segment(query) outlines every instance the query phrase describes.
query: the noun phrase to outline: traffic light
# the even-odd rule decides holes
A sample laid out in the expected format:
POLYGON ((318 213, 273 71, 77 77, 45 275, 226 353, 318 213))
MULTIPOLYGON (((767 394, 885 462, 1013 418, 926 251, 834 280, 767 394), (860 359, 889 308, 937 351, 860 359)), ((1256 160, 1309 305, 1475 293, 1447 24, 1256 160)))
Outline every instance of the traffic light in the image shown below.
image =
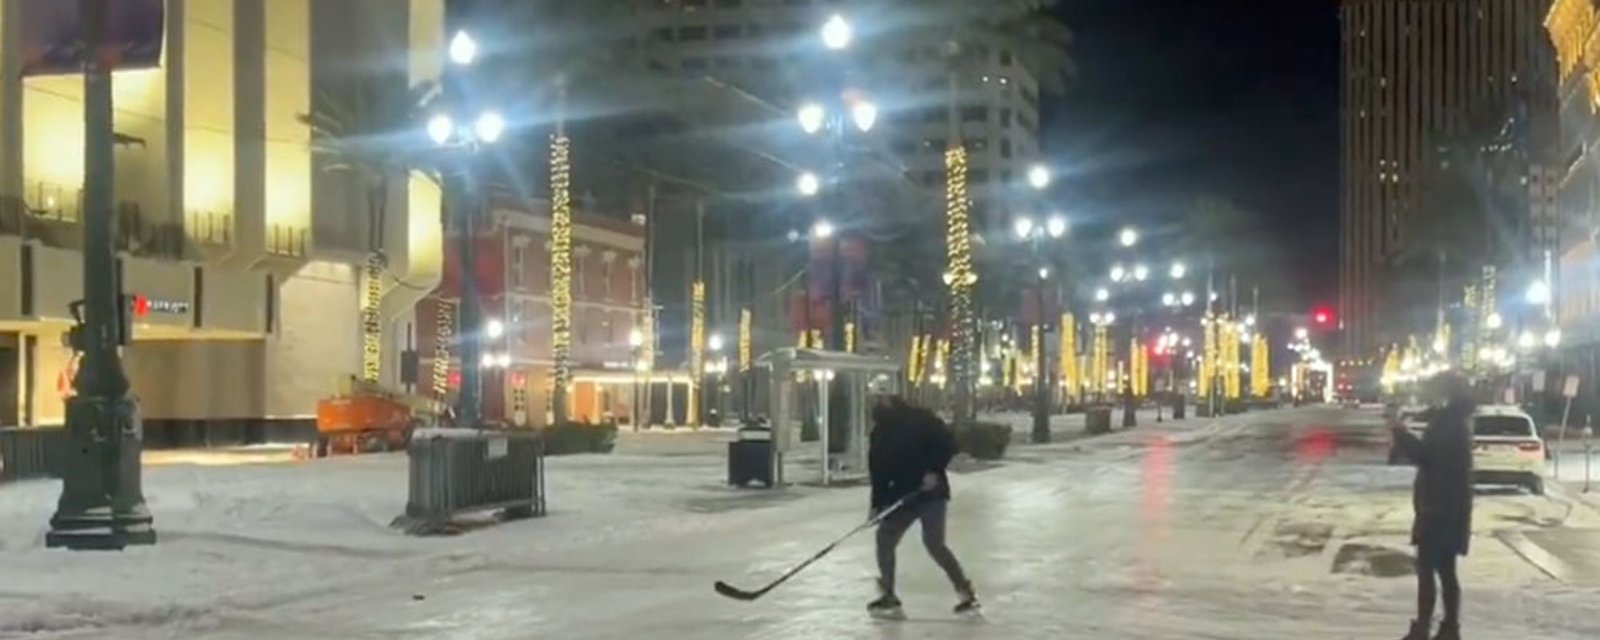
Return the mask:
POLYGON ((1333 325, 1335 318, 1334 312, 1331 308, 1323 306, 1313 310, 1312 317, 1313 323, 1320 328, 1325 328, 1333 325))

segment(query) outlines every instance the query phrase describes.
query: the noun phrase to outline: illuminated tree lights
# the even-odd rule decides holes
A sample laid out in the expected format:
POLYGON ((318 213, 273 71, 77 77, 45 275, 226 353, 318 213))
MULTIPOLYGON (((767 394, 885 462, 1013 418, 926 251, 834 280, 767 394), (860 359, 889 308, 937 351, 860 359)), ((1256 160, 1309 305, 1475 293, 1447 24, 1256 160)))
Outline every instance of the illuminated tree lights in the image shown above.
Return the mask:
POLYGON ((552 409, 557 423, 567 420, 566 396, 572 380, 571 325, 572 299, 572 235, 570 138, 559 134, 552 137, 550 157, 551 208, 551 268, 553 380, 552 391, 552 409))
POLYGON ((1078 362, 1077 330, 1075 318, 1072 314, 1063 314, 1061 318, 1061 325, 1062 334, 1060 350, 1060 378, 1069 402, 1078 396, 1081 390, 1081 383, 1079 379, 1078 362))
POLYGON ((751 309, 741 309, 739 333, 739 373, 748 373, 753 365, 753 313, 751 309))
POLYGON ((1258 333, 1255 337, 1251 348, 1252 362, 1250 371, 1253 395, 1263 399, 1271 396, 1272 382, 1270 364, 1270 348, 1266 336, 1258 333))
POLYGON ((382 277, 385 265, 384 257, 380 252, 374 251, 368 254, 363 276, 364 284, 361 305, 362 345, 362 379, 370 383, 378 382, 381 370, 382 328, 381 310, 382 296, 382 277))
POLYGON ((691 334, 690 388, 688 395, 688 411, 686 415, 698 425, 700 421, 698 414, 698 395, 695 391, 699 386, 700 378, 704 373, 704 352, 706 343, 705 326, 706 309, 705 304, 705 281, 697 280, 692 285, 691 334))
POLYGON ((436 332, 432 368, 434 389, 437 399, 442 402, 447 399, 449 388, 449 375, 451 364, 450 346, 454 338, 454 331, 456 320, 456 305, 450 301, 441 299, 437 300, 436 332))
POLYGON ((947 191, 947 276, 949 289, 951 316, 951 356, 949 362, 950 377, 956 382, 955 399, 955 417, 958 424, 966 422, 972 410, 972 362, 974 346, 974 312, 973 289, 977 279, 973 266, 970 239, 970 201, 967 187, 968 173, 968 158, 964 146, 956 145, 946 151, 947 191))

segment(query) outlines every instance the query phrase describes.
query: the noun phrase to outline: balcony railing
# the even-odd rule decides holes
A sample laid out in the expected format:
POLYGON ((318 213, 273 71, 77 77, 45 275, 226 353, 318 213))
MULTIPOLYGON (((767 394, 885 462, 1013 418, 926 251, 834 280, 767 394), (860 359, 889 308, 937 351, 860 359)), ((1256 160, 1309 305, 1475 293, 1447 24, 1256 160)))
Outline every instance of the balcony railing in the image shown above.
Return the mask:
POLYGON ((282 257, 303 258, 308 254, 309 240, 309 231, 302 227, 280 224, 272 224, 267 228, 266 250, 269 255, 282 257))
POLYGON ((187 214, 185 227, 188 238, 196 244, 208 246, 228 246, 232 244, 234 218, 231 213, 202 211, 192 211, 187 214))

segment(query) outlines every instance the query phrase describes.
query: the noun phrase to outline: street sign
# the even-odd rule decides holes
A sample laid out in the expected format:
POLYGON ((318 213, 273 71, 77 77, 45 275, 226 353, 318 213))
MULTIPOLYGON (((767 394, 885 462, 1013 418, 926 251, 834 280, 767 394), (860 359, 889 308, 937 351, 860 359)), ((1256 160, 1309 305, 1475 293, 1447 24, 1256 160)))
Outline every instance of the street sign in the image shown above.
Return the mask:
POLYGON ((1533 371, 1531 382, 1532 391, 1538 393, 1543 393, 1546 388, 1546 372, 1542 370, 1533 371))
POLYGON ((1575 398, 1578 394, 1580 383, 1580 378, 1576 375, 1568 375, 1565 380, 1563 390, 1563 396, 1567 398, 1575 398))

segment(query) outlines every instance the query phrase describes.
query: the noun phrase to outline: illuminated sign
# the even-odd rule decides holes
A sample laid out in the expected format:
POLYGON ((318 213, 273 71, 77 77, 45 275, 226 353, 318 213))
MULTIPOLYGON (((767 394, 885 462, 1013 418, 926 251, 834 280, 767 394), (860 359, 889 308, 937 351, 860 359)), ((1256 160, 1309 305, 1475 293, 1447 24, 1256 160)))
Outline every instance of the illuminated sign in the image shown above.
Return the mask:
MULTIPOLYGON (((75 0, 27 0, 21 7, 21 43, 22 75, 27 76, 76 74, 82 70, 82 23, 79 1, 75 0)), ((101 59, 107 61, 113 69, 153 68, 159 65, 163 42, 165 17, 163 0, 105 0, 106 16, 101 59)))
POLYGON ((154 299, 141 295, 135 295, 133 299, 133 310, 136 317, 146 317, 152 313, 181 315, 189 313, 191 309, 191 303, 186 301, 163 299, 154 299))

